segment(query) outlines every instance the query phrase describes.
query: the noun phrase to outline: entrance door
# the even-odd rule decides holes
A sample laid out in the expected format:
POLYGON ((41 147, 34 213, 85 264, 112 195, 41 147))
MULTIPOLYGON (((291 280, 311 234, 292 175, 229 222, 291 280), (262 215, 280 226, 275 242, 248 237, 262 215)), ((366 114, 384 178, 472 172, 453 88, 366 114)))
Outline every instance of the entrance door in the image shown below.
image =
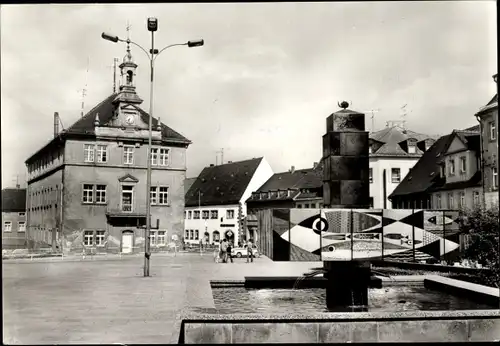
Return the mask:
POLYGON ((127 232, 122 234, 122 252, 125 253, 130 253, 132 252, 133 244, 133 233, 129 233, 127 232))

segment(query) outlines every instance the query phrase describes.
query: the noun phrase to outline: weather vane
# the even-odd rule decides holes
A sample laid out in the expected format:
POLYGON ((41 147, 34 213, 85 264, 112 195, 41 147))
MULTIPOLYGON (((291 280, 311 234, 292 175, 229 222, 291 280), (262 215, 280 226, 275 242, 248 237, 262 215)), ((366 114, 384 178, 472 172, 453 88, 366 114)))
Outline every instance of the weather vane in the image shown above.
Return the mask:
POLYGON ((345 101, 343 101, 339 103, 338 101, 338 105, 340 108, 347 109, 349 107, 349 103, 345 101))

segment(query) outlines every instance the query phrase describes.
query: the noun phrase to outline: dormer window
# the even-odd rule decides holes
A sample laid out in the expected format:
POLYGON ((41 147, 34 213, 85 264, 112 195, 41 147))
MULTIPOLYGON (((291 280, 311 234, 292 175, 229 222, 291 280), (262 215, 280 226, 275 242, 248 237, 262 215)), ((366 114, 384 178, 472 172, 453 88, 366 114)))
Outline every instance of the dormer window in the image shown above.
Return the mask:
POLYGON ((444 164, 441 164, 440 167, 440 174, 441 178, 444 178, 445 176, 445 168, 444 164))
POLYGON ((409 140, 408 143, 408 153, 411 154, 416 154, 416 142, 413 140, 409 140))

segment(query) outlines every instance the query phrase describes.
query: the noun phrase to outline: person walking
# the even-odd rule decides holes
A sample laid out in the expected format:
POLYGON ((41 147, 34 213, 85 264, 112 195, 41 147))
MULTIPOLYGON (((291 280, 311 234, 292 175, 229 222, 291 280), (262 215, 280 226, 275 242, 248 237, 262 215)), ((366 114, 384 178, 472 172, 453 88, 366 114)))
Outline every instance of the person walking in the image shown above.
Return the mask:
POLYGON ((227 263, 227 251, 228 243, 226 239, 224 238, 221 244, 221 255, 222 261, 223 263, 227 263))
POLYGON ((250 259, 253 264, 253 243, 251 237, 247 242, 247 263, 248 263, 250 259))
POLYGON ((233 262, 232 251, 232 243, 230 242, 228 242, 227 250, 226 251, 227 255, 227 259, 228 259, 232 262, 230 263, 235 263, 233 262))

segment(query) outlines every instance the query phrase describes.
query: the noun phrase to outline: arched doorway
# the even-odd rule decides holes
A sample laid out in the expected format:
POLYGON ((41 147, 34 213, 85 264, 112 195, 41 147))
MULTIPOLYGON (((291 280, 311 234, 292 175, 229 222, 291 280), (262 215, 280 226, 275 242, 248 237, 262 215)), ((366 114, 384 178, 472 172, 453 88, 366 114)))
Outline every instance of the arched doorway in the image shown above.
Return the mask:
POLYGON ((235 236, 233 231, 231 230, 227 230, 224 235, 224 236, 230 243, 234 244, 235 236))
POLYGON ((122 232, 121 249, 122 253, 130 253, 133 251, 134 237, 134 232, 130 230, 126 230, 122 232))

